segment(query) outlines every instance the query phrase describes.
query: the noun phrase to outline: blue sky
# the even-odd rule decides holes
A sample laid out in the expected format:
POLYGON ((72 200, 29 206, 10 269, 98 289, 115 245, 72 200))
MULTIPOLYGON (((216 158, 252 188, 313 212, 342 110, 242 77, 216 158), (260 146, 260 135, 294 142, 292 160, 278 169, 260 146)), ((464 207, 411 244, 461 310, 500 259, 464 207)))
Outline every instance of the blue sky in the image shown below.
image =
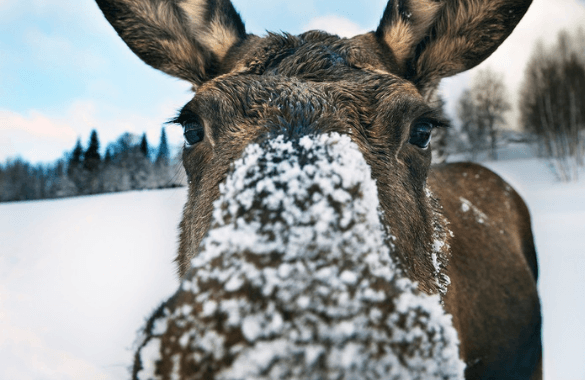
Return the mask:
MULTIPOLYGON (((72 147, 79 136, 86 145, 91 129, 97 128, 103 146, 126 131, 140 134, 146 131, 151 145, 158 142, 161 125, 191 98, 189 85, 160 73, 141 62, 120 40, 92 0, 0 0, 0 161, 19 155, 34 162, 55 160, 72 147)), ((366 7, 363 2, 317 0, 232 0, 240 12, 250 33, 264 34, 265 30, 295 33, 317 28, 347 36, 375 29, 386 4, 384 0, 369 1, 366 7)), ((484 64, 504 73, 513 102, 529 54, 536 39, 542 38, 547 42, 553 41, 558 30, 585 24, 585 2, 581 0, 536 0, 527 15, 509 40, 484 64)), ((453 112, 454 102, 473 73, 465 73, 443 83, 442 90, 448 101, 448 109, 453 112)), ((167 131, 172 142, 178 145, 181 141, 181 130, 169 125, 167 131)))

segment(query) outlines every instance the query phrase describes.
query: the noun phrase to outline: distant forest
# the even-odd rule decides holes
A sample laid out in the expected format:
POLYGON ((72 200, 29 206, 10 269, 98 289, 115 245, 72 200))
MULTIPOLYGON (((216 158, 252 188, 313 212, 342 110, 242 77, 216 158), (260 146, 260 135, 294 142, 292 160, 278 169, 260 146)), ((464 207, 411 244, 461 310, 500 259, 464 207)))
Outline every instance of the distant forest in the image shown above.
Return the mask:
POLYGON ((158 189, 182 186, 186 184, 185 175, 178 159, 172 156, 163 127, 158 147, 154 148, 149 145, 145 133, 141 137, 126 132, 114 142, 108 145, 103 156, 100 153, 100 144, 97 131, 93 130, 86 148, 83 147, 79 138, 73 149, 61 159, 52 164, 33 165, 20 158, 8 160, 5 164, 0 165, 0 202, 58 198, 133 190, 158 189))

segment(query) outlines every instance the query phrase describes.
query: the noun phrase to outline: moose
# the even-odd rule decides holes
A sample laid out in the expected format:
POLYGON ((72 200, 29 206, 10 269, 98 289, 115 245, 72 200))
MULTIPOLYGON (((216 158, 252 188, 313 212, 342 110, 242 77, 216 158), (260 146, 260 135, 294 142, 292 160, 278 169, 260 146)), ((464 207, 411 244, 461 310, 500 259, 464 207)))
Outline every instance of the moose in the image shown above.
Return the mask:
POLYGON ((502 179, 484 167, 469 163, 431 165, 431 132, 447 126, 432 100, 441 79, 468 70, 485 60, 508 37, 527 10, 532 0, 390 0, 375 31, 346 39, 317 30, 297 35, 269 33, 263 37, 249 34, 230 0, 95 0, 105 16, 132 51, 148 65, 193 84, 194 96, 173 121, 184 129, 183 163, 190 183, 181 226, 177 263, 182 285, 149 319, 139 340, 132 373, 135 379, 542 379, 541 313, 536 286, 538 271, 529 212, 521 197, 502 179))

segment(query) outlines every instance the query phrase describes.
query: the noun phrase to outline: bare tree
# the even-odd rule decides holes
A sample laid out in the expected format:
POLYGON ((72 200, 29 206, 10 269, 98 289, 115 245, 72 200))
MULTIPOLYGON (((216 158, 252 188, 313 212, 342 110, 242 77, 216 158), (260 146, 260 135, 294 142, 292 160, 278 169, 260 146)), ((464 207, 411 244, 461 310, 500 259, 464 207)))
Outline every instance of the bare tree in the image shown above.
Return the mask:
POLYGON ((481 124, 478 116, 478 112, 470 90, 466 89, 463 93, 459 100, 457 109, 458 117, 461 123, 461 131, 466 137, 470 154, 472 160, 476 160, 478 153, 484 149, 486 144, 486 131, 481 124))
POLYGON ((512 108, 507 99, 507 93, 502 75, 489 69, 487 69, 479 72, 472 89, 478 112, 480 122, 487 130, 490 142, 491 158, 497 160, 497 141, 498 133, 501 129, 506 124, 504 114, 512 108))
POLYGON ((528 64, 519 102, 522 124, 525 129, 538 137, 541 152, 551 160, 556 173, 560 180, 567 181, 577 178, 579 169, 584 165, 583 158, 585 150, 585 53, 582 39, 584 34, 582 29, 573 36, 561 31, 555 45, 547 49, 542 43, 538 44, 528 64))
POLYGON ((471 89, 464 91, 459 101, 458 108, 458 115, 462 125, 462 129, 467 135, 469 142, 471 154, 473 159, 477 158, 477 153, 485 148, 486 140, 489 140, 490 155, 493 160, 497 159, 497 142, 499 132, 506 123, 504 116, 507 111, 511 109, 510 104, 507 99, 507 93, 502 75, 490 69, 485 69, 478 72, 473 82, 471 89))
POLYGON ((85 194, 95 194, 101 192, 101 182, 99 178, 99 174, 101 170, 101 156, 99 152, 99 138, 96 130, 94 129, 91 134, 87 149, 83 155, 83 162, 82 167, 85 173, 86 181, 82 190, 85 194))

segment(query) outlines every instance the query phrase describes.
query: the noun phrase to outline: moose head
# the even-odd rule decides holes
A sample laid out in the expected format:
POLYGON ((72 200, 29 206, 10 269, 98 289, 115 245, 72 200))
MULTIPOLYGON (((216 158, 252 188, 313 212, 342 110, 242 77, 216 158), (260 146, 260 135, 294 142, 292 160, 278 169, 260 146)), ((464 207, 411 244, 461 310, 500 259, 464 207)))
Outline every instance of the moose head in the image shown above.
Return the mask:
POLYGON ((193 84, 195 95, 174 120, 184 131, 183 163, 189 179, 189 193, 181 225, 178 265, 183 282, 180 290, 156 312, 147 325, 134 368, 135 376, 169 378, 383 378, 458 378, 467 363, 466 376, 507 373, 525 376, 538 372, 540 352, 540 315, 535 286, 536 263, 528 213, 520 197, 493 173, 472 164, 431 169, 431 131, 446 124, 430 101, 441 79, 468 70, 486 59, 510 34, 530 5, 531 0, 390 0, 376 31, 346 39, 315 30, 297 36, 270 33, 264 37, 247 34, 242 20, 229 0, 96 0, 103 13, 129 47, 148 65, 193 84), (485 329, 490 315, 500 317, 501 326, 485 329), (471 306, 493 286, 496 293, 471 306), (460 216, 463 199, 471 212, 460 216), (501 300, 499 295, 517 292, 515 296, 501 300), (482 275, 468 271, 477 264, 482 275), (468 215, 484 215, 466 222, 468 215), (489 271, 510 273, 507 277, 489 271))

